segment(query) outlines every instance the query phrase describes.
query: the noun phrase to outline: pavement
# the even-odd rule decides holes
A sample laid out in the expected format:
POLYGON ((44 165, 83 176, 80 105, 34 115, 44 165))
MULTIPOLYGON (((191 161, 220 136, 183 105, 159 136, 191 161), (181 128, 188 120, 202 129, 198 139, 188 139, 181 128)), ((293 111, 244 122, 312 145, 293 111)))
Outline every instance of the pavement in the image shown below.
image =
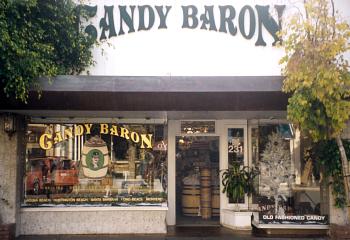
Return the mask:
POLYGON ((222 227, 218 228, 205 227, 197 228, 188 227, 186 228, 169 229, 167 234, 138 234, 132 235, 128 234, 114 235, 57 235, 23 236, 16 238, 16 240, 122 240, 135 240, 139 239, 146 240, 278 240, 291 240, 304 239, 325 240, 329 238, 325 237, 299 237, 293 236, 285 237, 281 236, 267 237, 261 237, 253 236, 250 231, 236 231, 222 227))

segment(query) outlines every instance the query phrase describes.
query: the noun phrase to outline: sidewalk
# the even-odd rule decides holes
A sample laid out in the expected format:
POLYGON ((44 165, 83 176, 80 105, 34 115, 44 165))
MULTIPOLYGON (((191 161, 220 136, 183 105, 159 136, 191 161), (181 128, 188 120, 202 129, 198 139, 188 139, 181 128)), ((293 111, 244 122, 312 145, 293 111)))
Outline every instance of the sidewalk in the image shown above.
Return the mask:
POLYGON ((206 227, 198 228, 193 228, 188 227, 184 228, 170 229, 166 235, 109 235, 62 235, 28 236, 21 236, 15 240, 115 240, 135 240, 139 239, 146 240, 221 240, 278 240, 276 239, 284 240, 311 239, 318 240, 322 240, 329 239, 326 237, 316 237, 290 238, 274 236, 275 237, 255 237, 251 235, 250 231, 234 231, 223 227, 219 228, 206 227))

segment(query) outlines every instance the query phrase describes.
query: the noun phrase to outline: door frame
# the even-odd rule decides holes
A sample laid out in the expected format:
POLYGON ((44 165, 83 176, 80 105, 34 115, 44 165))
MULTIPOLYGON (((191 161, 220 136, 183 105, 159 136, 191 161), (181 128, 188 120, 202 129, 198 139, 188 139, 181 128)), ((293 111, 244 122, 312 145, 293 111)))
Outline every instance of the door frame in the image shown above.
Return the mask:
MULTIPOLYGON (((249 153, 248 148, 249 150, 248 139, 248 127, 247 120, 233 120, 227 121, 221 121, 221 132, 220 157, 221 155, 220 162, 220 171, 228 168, 228 129, 233 128, 243 128, 244 132, 244 165, 247 166, 249 165, 249 153)), ((221 180, 222 176, 220 173, 220 209, 227 209, 234 210, 238 208, 242 210, 248 209, 248 197, 246 194, 244 199, 244 203, 236 204, 229 203, 227 196, 226 198, 226 193, 222 193, 223 187, 221 180)))
MULTIPOLYGON (((245 164, 248 164, 249 155, 248 148, 248 120, 224 120, 202 119, 183 119, 179 120, 168 120, 168 209, 166 217, 167 225, 176 225, 176 156, 175 158, 176 150, 176 136, 219 136, 219 170, 226 169, 228 165, 227 160, 227 127, 235 127, 244 128, 244 143, 246 147, 244 149, 245 158, 244 159, 245 164), (215 133, 197 134, 185 134, 181 133, 181 121, 215 121, 215 133)), ((221 173, 220 176, 220 224, 223 220, 221 212, 224 209, 233 209, 235 204, 228 204, 228 200, 226 196, 222 191, 223 187, 221 181, 221 173)), ((246 196, 245 203, 247 209, 248 207, 248 199, 246 196)))

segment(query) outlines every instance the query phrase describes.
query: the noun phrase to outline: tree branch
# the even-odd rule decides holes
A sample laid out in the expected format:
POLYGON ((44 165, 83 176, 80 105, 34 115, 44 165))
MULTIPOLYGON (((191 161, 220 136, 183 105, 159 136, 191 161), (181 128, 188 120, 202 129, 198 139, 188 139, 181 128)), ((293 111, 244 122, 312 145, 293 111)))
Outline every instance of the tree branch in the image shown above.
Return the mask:
MULTIPOLYGON (((334 20, 335 20, 335 11, 334 0, 330 0, 332 8, 332 16, 334 20)), ((334 38, 335 34, 335 29, 336 31, 335 25, 335 21, 333 23, 333 27, 332 40, 334 38)))
MULTIPOLYGON (((306 0, 304 0, 304 5, 306 20, 308 24, 309 21, 309 15, 308 10, 306 6, 306 0)), ((310 36, 310 33, 307 29, 306 34, 307 34, 307 38, 309 41, 313 41, 312 40, 310 36)))

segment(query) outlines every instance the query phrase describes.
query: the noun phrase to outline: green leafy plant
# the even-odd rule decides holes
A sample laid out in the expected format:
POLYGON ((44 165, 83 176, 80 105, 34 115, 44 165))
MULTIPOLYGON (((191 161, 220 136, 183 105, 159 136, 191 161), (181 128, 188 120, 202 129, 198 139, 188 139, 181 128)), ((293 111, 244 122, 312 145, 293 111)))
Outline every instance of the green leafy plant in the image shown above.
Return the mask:
POLYGON ((222 192, 226 194, 227 197, 233 199, 234 202, 239 202, 239 200, 243 198, 245 194, 249 195, 255 192, 254 181, 255 177, 260 174, 258 168, 251 168, 247 166, 242 166, 238 163, 234 162, 231 168, 223 170, 222 179, 222 183, 224 187, 222 192))
POLYGON ((57 75, 76 74, 80 73, 93 64, 92 51, 92 47, 96 42, 94 38, 84 33, 80 28, 80 21, 87 18, 87 12, 82 10, 71 0, 50 1, 44 0, 28 0, 24 1, 2 0, 0 3, 0 85, 7 97, 13 97, 23 102, 27 102, 29 91, 33 87, 40 91, 39 77, 52 77, 57 75))

